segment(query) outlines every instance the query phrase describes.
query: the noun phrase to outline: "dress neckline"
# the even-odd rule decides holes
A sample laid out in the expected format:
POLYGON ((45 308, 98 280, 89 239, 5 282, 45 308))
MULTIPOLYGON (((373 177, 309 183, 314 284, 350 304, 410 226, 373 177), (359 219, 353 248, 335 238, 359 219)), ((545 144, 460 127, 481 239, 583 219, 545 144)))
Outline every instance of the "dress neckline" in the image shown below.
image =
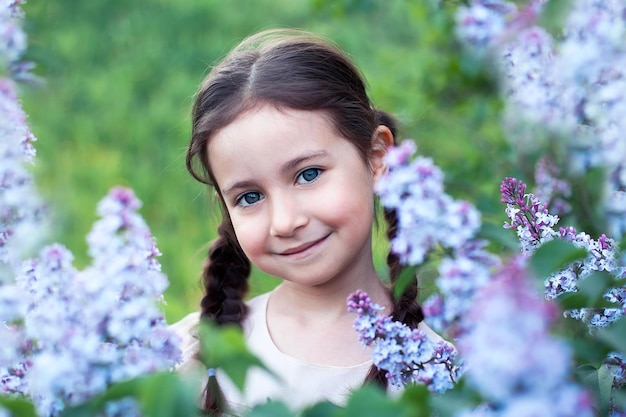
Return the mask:
POLYGON ((269 331, 267 320, 267 309, 269 298, 273 291, 274 290, 260 295, 252 299, 251 302, 258 302, 259 315, 260 323, 258 323, 259 333, 266 345, 271 347, 275 354, 283 359, 306 368, 329 369, 340 371, 344 371, 364 368, 368 368, 373 364, 373 360, 369 360, 358 364, 346 366, 322 364, 306 361, 302 359, 294 357, 280 350, 273 340, 269 331))

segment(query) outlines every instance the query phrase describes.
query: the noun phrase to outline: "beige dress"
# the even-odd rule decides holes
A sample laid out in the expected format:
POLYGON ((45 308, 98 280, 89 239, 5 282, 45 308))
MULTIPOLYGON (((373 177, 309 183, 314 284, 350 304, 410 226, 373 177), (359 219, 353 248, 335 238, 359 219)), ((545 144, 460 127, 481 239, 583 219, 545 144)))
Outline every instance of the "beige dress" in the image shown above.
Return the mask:
MULTIPOLYGON (((372 361, 349 367, 321 365, 307 362, 292 357, 281 352, 274 344, 269 333, 266 320, 266 308, 270 292, 254 298, 248 302, 249 310, 248 316, 244 324, 244 334, 249 350, 259 358, 276 376, 271 375, 261 369, 253 368, 249 370, 243 392, 239 391, 223 372, 218 371, 217 376, 231 412, 236 415, 241 414, 256 405, 264 403, 270 400, 283 402, 291 409, 296 411, 320 401, 327 400, 338 405, 344 405, 351 391, 361 386, 372 364, 372 361)), ((171 326, 182 339, 183 361, 177 369, 181 372, 206 372, 201 363, 194 359, 199 347, 199 340, 194 336, 200 313, 192 313, 171 326)), ((204 387, 206 376, 202 382, 204 387)))

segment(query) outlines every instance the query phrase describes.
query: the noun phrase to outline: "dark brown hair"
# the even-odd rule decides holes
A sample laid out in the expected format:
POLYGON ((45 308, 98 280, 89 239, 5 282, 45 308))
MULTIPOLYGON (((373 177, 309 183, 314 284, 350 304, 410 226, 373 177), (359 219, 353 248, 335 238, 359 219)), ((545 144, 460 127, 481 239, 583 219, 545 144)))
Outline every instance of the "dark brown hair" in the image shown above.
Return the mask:
MULTIPOLYGON (((396 122, 390 115, 373 108, 361 74, 342 51, 327 40, 305 32, 294 30, 270 30, 252 36, 242 42, 212 70, 203 82, 196 96, 192 116, 192 132, 186 160, 188 170, 198 181, 215 186, 208 155, 208 142, 217 131, 234 121, 237 116, 254 107, 267 104, 282 108, 301 110, 324 111, 329 117, 337 131, 357 148, 365 161, 370 157, 374 132, 379 125, 387 125, 396 137, 396 122)), ((218 238, 213 242, 202 276, 206 293, 201 302, 201 317, 221 325, 232 324, 241 326, 247 312, 244 300, 247 290, 250 264, 237 241, 227 210, 223 206, 223 219, 218 231, 218 238)), ((424 319, 417 301, 417 281, 414 281, 394 303, 393 317, 415 328, 424 319)), ((204 407, 206 413, 219 414, 221 410, 219 392, 207 388, 204 407)), ((386 373, 372 366, 366 380, 387 387, 386 373)), ((388 259, 390 281, 394 283, 401 268, 397 257, 390 252, 388 259)), ((395 236, 397 221, 394 211, 385 211, 385 217, 389 226, 387 235, 390 239, 395 236)))

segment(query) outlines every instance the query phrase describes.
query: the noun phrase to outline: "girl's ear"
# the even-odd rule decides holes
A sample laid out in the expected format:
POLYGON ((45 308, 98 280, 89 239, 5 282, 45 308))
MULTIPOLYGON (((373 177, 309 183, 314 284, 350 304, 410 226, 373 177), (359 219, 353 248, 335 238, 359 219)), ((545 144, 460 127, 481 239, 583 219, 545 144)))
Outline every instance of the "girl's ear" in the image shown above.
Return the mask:
POLYGON ((393 146, 394 142, 394 138, 390 129, 384 125, 379 125, 374 132, 372 138, 372 147, 369 162, 372 172, 374 181, 377 181, 387 170, 387 165, 385 161, 385 157, 389 147, 393 146))

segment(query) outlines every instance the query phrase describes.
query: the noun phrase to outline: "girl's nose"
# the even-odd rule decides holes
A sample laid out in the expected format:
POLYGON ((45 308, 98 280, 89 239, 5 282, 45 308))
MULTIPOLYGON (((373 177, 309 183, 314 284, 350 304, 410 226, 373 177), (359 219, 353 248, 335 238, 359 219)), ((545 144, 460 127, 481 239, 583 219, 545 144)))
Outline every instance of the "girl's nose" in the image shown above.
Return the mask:
POLYGON ((292 237, 296 230, 306 225, 308 221, 308 217, 305 211, 301 207, 297 199, 292 196, 286 196, 282 194, 279 196, 275 196, 271 203, 270 235, 276 237, 292 237))

